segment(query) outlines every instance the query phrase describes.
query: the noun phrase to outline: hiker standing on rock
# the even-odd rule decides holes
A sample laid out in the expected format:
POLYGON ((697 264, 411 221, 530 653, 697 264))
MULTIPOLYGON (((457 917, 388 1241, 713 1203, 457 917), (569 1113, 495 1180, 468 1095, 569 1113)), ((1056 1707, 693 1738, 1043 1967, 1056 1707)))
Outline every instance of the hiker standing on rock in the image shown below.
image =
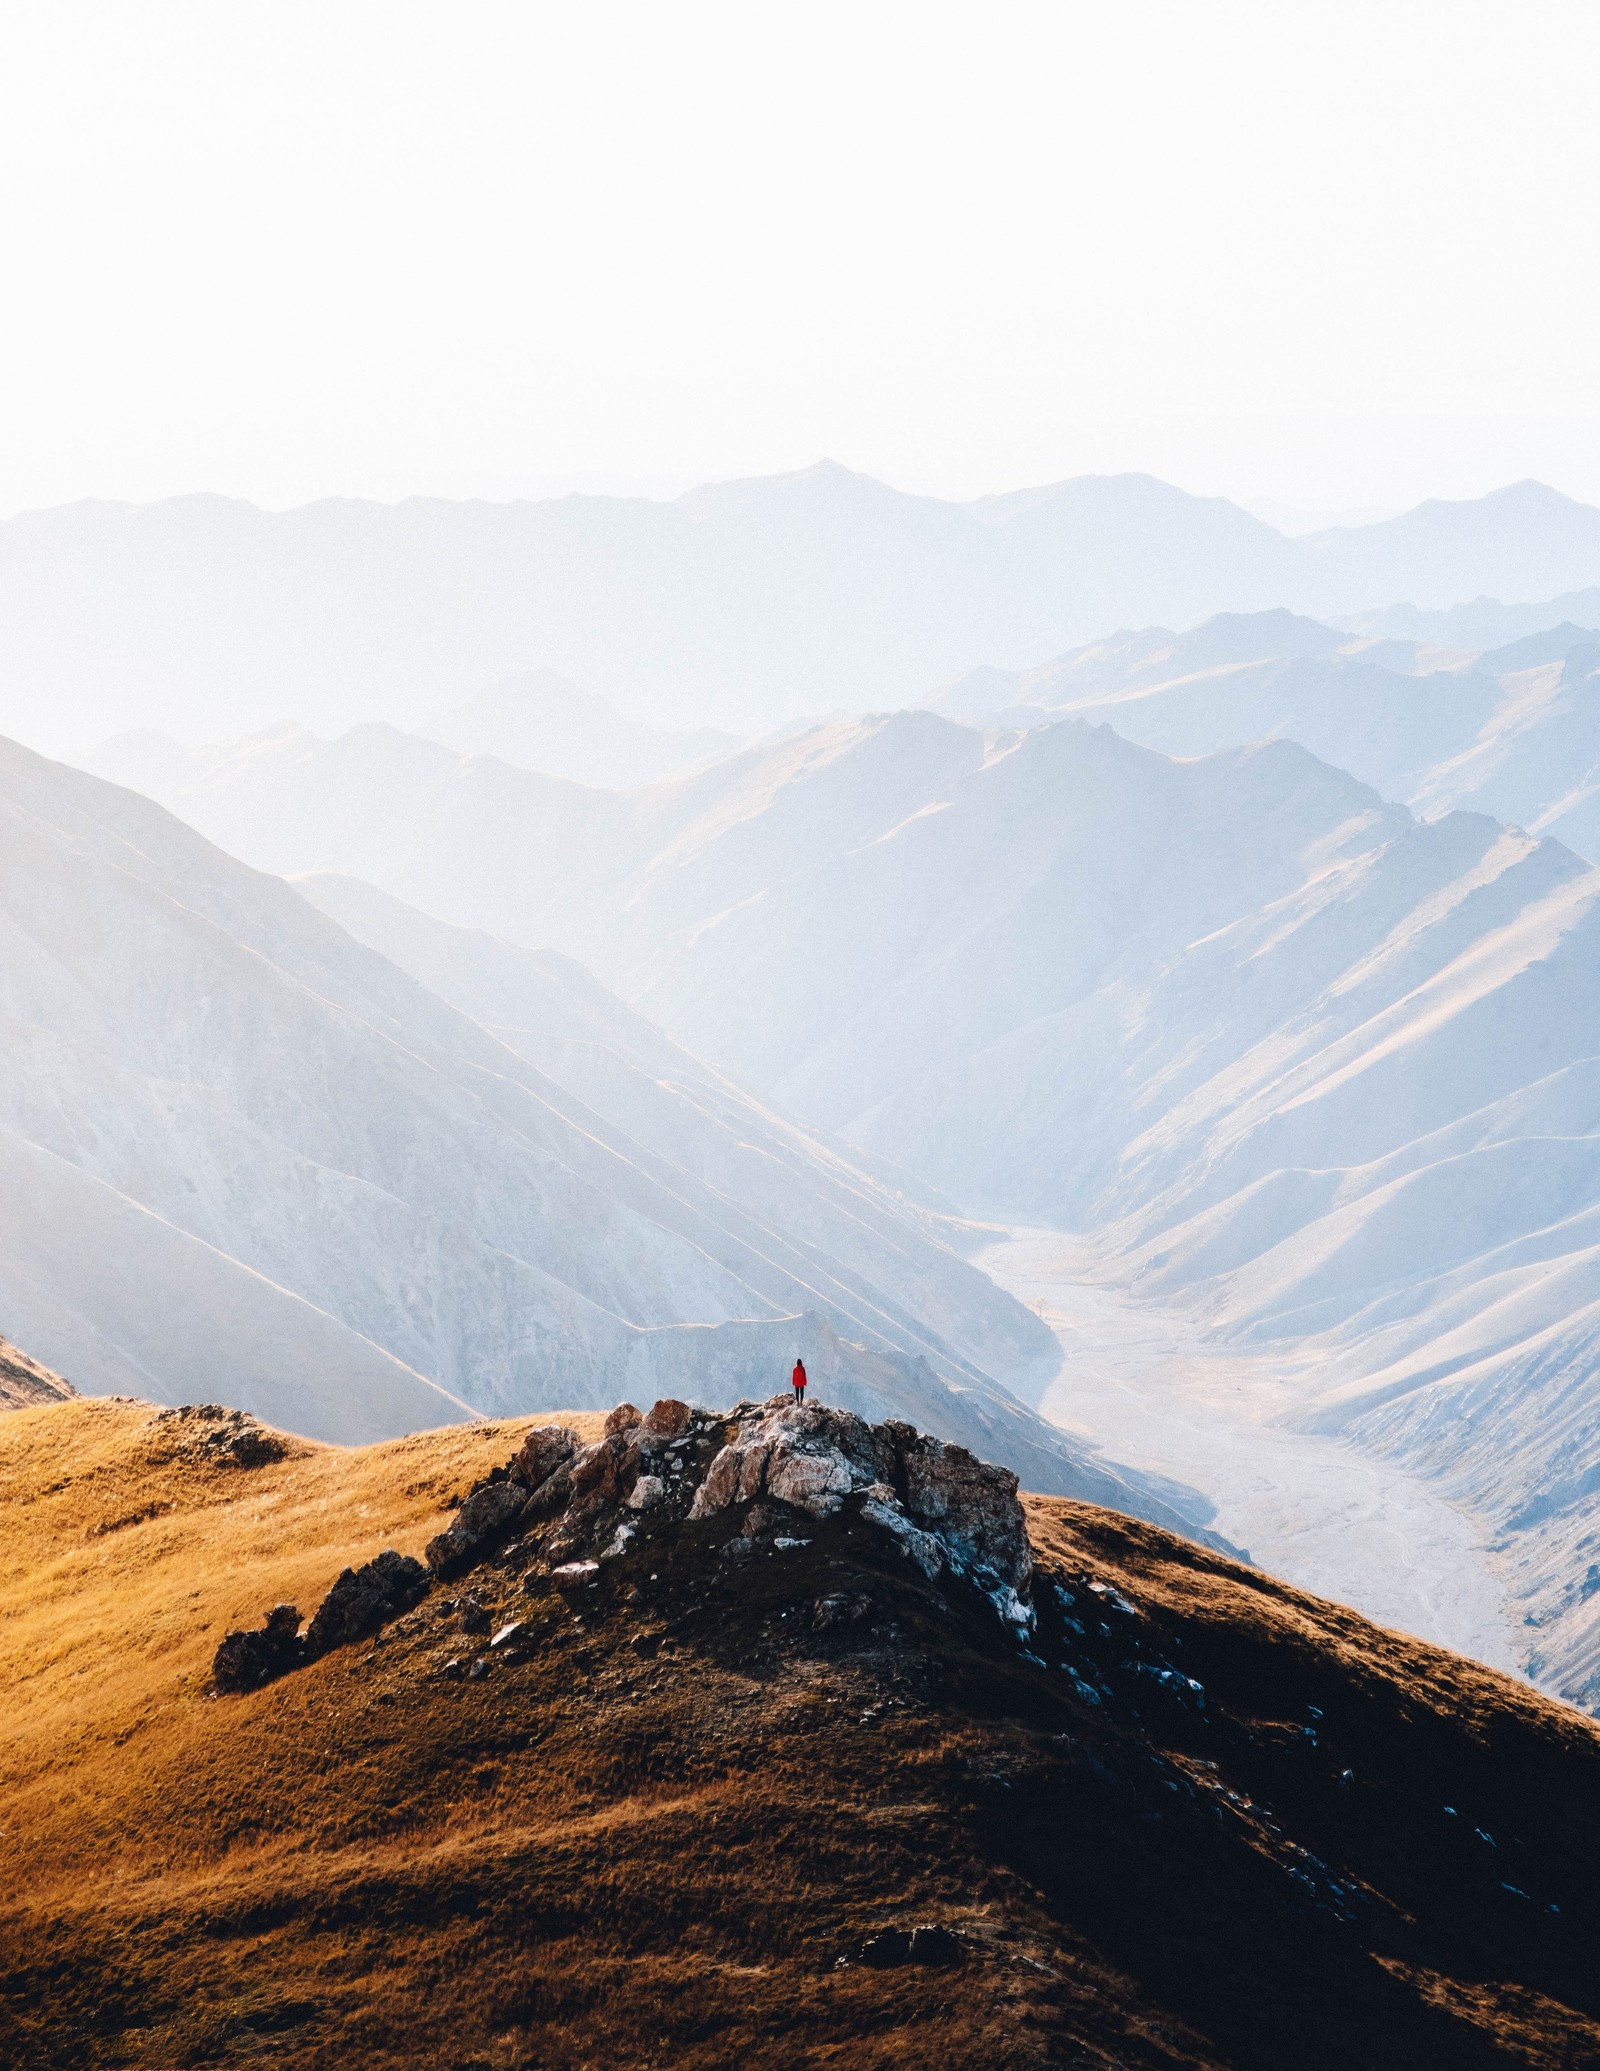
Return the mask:
POLYGON ((807 1374, 802 1360, 798 1354, 791 1378, 795 1402, 799 1404, 803 1403, 807 1381, 807 1374))

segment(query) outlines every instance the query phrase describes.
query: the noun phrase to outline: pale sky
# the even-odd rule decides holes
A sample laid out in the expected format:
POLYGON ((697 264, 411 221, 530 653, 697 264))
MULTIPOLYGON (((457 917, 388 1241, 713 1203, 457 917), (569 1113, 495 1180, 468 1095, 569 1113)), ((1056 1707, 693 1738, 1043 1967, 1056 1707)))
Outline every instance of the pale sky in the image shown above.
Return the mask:
POLYGON ((384 4, 9 0, 0 13, 0 512, 92 494, 141 498, 208 488, 279 506, 326 494, 511 496, 585 487, 667 493, 696 480, 801 467, 825 454, 906 487, 962 496, 1090 471, 1149 470, 1193 489, 1328 511, 1472 494, 1530 473, 1600 503, 1600 7, 1590 4, 1320 4, 736 4, 384 4))

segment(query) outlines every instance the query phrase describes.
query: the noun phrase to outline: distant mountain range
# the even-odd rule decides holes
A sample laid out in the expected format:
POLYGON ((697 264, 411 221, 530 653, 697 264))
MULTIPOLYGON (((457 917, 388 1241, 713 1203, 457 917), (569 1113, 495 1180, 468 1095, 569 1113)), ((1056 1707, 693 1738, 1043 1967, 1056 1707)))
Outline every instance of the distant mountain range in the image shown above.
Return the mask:
POLYGON ((905 494, 828 462, 794 475, 705 486, 673 502, 576 496, 543 503, 327 502, 280 513, 205 495, 140 506, 90 502, 22 515, 0 527, 0 728, 54 752, 137 727, 158 727, 192 741, 229 736, 292 717, 318 733, 377 718, 415 729, 512 679, 551 670, 638 722, 669 731, 763 732, 809 712, 901 706, 980 664, 1025 670, 1125 626, 1191 626, 1215 613, 1283 608, 1325 619, 1403 604, 1438 613, 1493 597, 1512 605, 1600 585, 1600 512, 1530 482, 1466 503, 1429 502, 1396 519, 1291 538, 1223 499, 1196 497, 1145 476, 1090 477, 964 504, 905 494))
POLYGON ((1110 724, 1126 739, 1185 757, 1272 738, 1291 739, 1428 817, 1463 806, 1565 842, 1600 862, 1600 630, 1570 621, 1532 631, 1485 653, 1443 648, 1412 638, 1355 635, 1281 611, 1221 615, 1184 634, 1153 628, 1090 644, 1032 672, 980 669, 946 687, 934 702, 938 710, 991 725, 1038 725, 1069 717, 1110 724))
POLYGON ((424 720, 417 729, 423 736, 468 753, 487 754, 516 765, 601 788, 630 788, 675 776, 699 764, 725 756, 739 745, 739 737, 709 728, 677 733, 625 719, 606 701, 550 671, 541 669, 492 687, 462 705, 424 720))
MULTIPOLYGON (((1543 1673, 1590 1702, 1600 1698, 1600 1606, 1571 1586, 1600 1517, 1592 1474, 1600 1411, 1590 1380, 1600 1283, 1600 871, 1565 847, 1460 811, 1428 824, 1284 739, 1176 761, 1079 720, 986 732, 911 711, 760 744, 694 776, 629 795, 591 792, 373 728, 327 743, 248 747, 173 804, 218 839, 272 869, 332 869, 367 878, 451 923, 585 953, 603 978, 675 1039, 773 1100, 977 1213, 1098 1232, 1104 1273, 1193 1305, 1226 1337, 1276 1345, 1301 1369, 1300 1415, 1396 1453, 1440 1479, 1519 1547, 1543 1673)), ((1306 664, 1326 665, 1327 630, 1299 628, 1306 664)))

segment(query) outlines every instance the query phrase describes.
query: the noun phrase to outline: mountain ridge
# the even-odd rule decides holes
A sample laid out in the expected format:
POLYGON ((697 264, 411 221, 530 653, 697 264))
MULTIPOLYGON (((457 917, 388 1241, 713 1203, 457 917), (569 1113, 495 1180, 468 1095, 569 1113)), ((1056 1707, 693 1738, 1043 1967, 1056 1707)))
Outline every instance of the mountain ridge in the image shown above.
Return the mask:
MULTIPOLYGON (((608 1462, 639 1417, 479 1424, 347 1452, 271 1435, 236 1459, 139 1403, 72 1402, 0 1417, 0 1646, 17 1694, 0 1761, 11 1873, 0 1896, 0 2047, 20 2071, 87 2062, 151 2065, 267 2050, 292 2066, 679 2064, 785 2067, 807 2054, 971 2066, 1184 2064, 1219 2071, 1580 2063, 1600 2047, 1592 1942, 1599 1919, 1587 1837, 1600 1802, 1600 1739, 1591 1723, 1515 1683, 1127 1518, 1052 1498, 1025 1499, 1032 1626, 1023 1638, 961 1574, 928 1575, 866 1511, 893 1495, 867 1489, 825 1516, 770 1494, 677 1524, 682 1505, 600 1503, 638 1520, 628 1544, 569 1573, 531 1545, 485 1548, 462 1575, 351 1629, 318 1659, 242 1696, 207 1694, 219 1640, 275 1603, 355 1602, 376 1558, 416 1560, 494 1467, 536 1445, 608 1462)), ((714 1446, 736 1446, 749 1415, 685 1429, 685 1478, 706 1489, 714 1446)), ((651 1412, 658 1452, 682 1426, 672 1403, 651 1412)))
POLYGON ((414 497, 392 507, 344 498, 274 513, 225 497, 175 498, 154 506, 76 505, 0 523, 0 725, 54 753, 141 726, 197 740, 256 729, 296 711, 320 729, 381 717, 411 727, 513 675, 549 668, 654 728, 763 732, 815 709, 909 702, 982 663, 1024 669, 1125 624, 1195 623, 1214 613, 1284 606, 1324 617, 1376 611, 1406 601, 1422 609, 1455 608, 1486 592, 1514 601, 1600 583, 1600 515, 1547 491, 1531 531, 1521 490, 1467 503, 1434 502, 1398 519, 1293 540, 1223 499, 1197 497, 1144 476, 1089 477, 965 503, 908 494, 836 467, 698 488, 673 502, 595 497, 497 504, 414 497))

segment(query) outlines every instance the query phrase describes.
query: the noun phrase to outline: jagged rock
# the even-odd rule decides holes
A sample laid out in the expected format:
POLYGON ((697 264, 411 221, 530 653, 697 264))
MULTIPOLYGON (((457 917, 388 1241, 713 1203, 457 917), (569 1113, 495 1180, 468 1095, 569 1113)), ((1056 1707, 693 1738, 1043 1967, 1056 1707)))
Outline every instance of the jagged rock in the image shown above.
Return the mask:
POLYGON ((538 1491, 549 1478, 570 1461, 577 1449, 576 1439, 570 1430, 562 1426, 549 1425, 537 1427, 528 1433, 510 1465, 510 1477, 531 1492, 538 1491))
POLYGON ((509 1479, 478 1488, 462 1503, 451 1525, 429 1542, 425 1550, 426 1563, 436 1576, 444 1577, 468 1566, 509 1530, 522 1511, 529 1497, 522 1484, 509 1479))
POLYGON ((836 1513, 848 1494, 878 1478, 872 1427, 854 1413, 819 1404, 796 1406, 779 1396, 757 1411, 713 1459, 690 1514, 696 1518, 711 1516, 732 1503, 751 1501, 764 1494, 820 1518, 836 1513))
POLYGON ((182 1405, 158 1412, 153 1422, 177 1453, 200 1460, 256 1469, 284 1457, 287 1449, 283 1440, 245 1412, 215 1404, 182 1405))
POLYGON ((329 1590, 311 1621, 305 1639, 306 1658, 313 1660, 333 1648, 365 1636, 385 1622, 415 1605, 432 1585, 428 1570, 415 1558, 387 1548, 358 1569, 345 1568, 329 1590))
POLYGON ((502 1565, 549 1567, 564 1587, 623 1554, 644 1534, 655 1535, 671 1520, 707 1521, 735 1508, 742 1514, 722 1556, 749 1556, 753 1543, 784 1551, 811 1543, 797 1525, 836 1516, 849 1504, 862 1522, 888 1535, 930 1581, 950 1570, 984 1590, 1007 1621, 1026 1631, 1034 1616, 1023 1600, 1032 1567, 1015 1477, 899 1422, 873 1426, 852 1412, 821 1403, 795 1405, 786 1394, 717 1417, 671 1398, 656 1402, 646 1416, 624 1403, 607 1417, 605 1437, 581 1447, 564 1427, 546 1426, 529 1433, 513 1459, 475 1487, 448 1528, 427 1547, 428 1566, 439 1576, 459 1572, 496 1552, 514 1529, 522 1536, 500 1557, 502 1565), (723 1440, 706 1465, 707 1445, 692 1443, 695 1433, 723 1440))
POLYGON ((904 1551, 930 1579, 937 1577, 945 1565, 944 1550, 938 1538, 914 1524, 901 1505, 893 1489, 882 1483, 872 1483, 862 1493, 861 1514, 865 1520, 888 1532, 898 1540, 904 1551))
POLYGON ((689 1514, 700 1520, 736 1504, 775 1500, 819 1519, 835 1514, 849 1498, 859 1499, 864 1519, 891 1534, 931 1579, 948 1563, 988 1587, 1004 1616, 1017 1620, 1033 1566, 1015 1476, 899 1422, 872 1427, 857 1415, 822 1404, 794 1405, 781 1397, 737 1413, 733 1431, 710 1465, 689 1514))
POLYGON ((961 1565, 986 1571, 1018 1593, 1026 1590, 1032 1573, 1032 1556, 1018 1493, 1018 1477, 1007 1469, 979 1460, 965 1449, 897 1423, 883 1427, 895 1444, 905 1509, 914 1520, 958 1552, 961 1565))
POLYGON ((563 1462, 550 1473, 529 1496, 521 1514, 524 1523, 532 1523, 553 1515, 565 1507, 571 1496, 571 1463, 563 1462))
POLYGON ((620 1500, 627 1492, 637 1472, 638 1452, 631 1439, 632 1426, 625 1426, 577 1453, 570 1467, 572 1502, 589 1510, 620 1500))
POLYGON ((458 1623, 463 1632, 470 1635, 480 1635, 489 1631, 491 1623, 490 1611, 476 1599, 468 1598, 460 1607, 458 1623))
POLYGON ((213 1679, 219 1692, 235 1695, 254 1690, 299 1666, 305 1657, 305 1646, 298 1636, 301 1615, 295 1605, 279 1604, 268 1613, 260 1631, 236 1630, 229 1632, 218 1646, 213 1665, 213 1679))

